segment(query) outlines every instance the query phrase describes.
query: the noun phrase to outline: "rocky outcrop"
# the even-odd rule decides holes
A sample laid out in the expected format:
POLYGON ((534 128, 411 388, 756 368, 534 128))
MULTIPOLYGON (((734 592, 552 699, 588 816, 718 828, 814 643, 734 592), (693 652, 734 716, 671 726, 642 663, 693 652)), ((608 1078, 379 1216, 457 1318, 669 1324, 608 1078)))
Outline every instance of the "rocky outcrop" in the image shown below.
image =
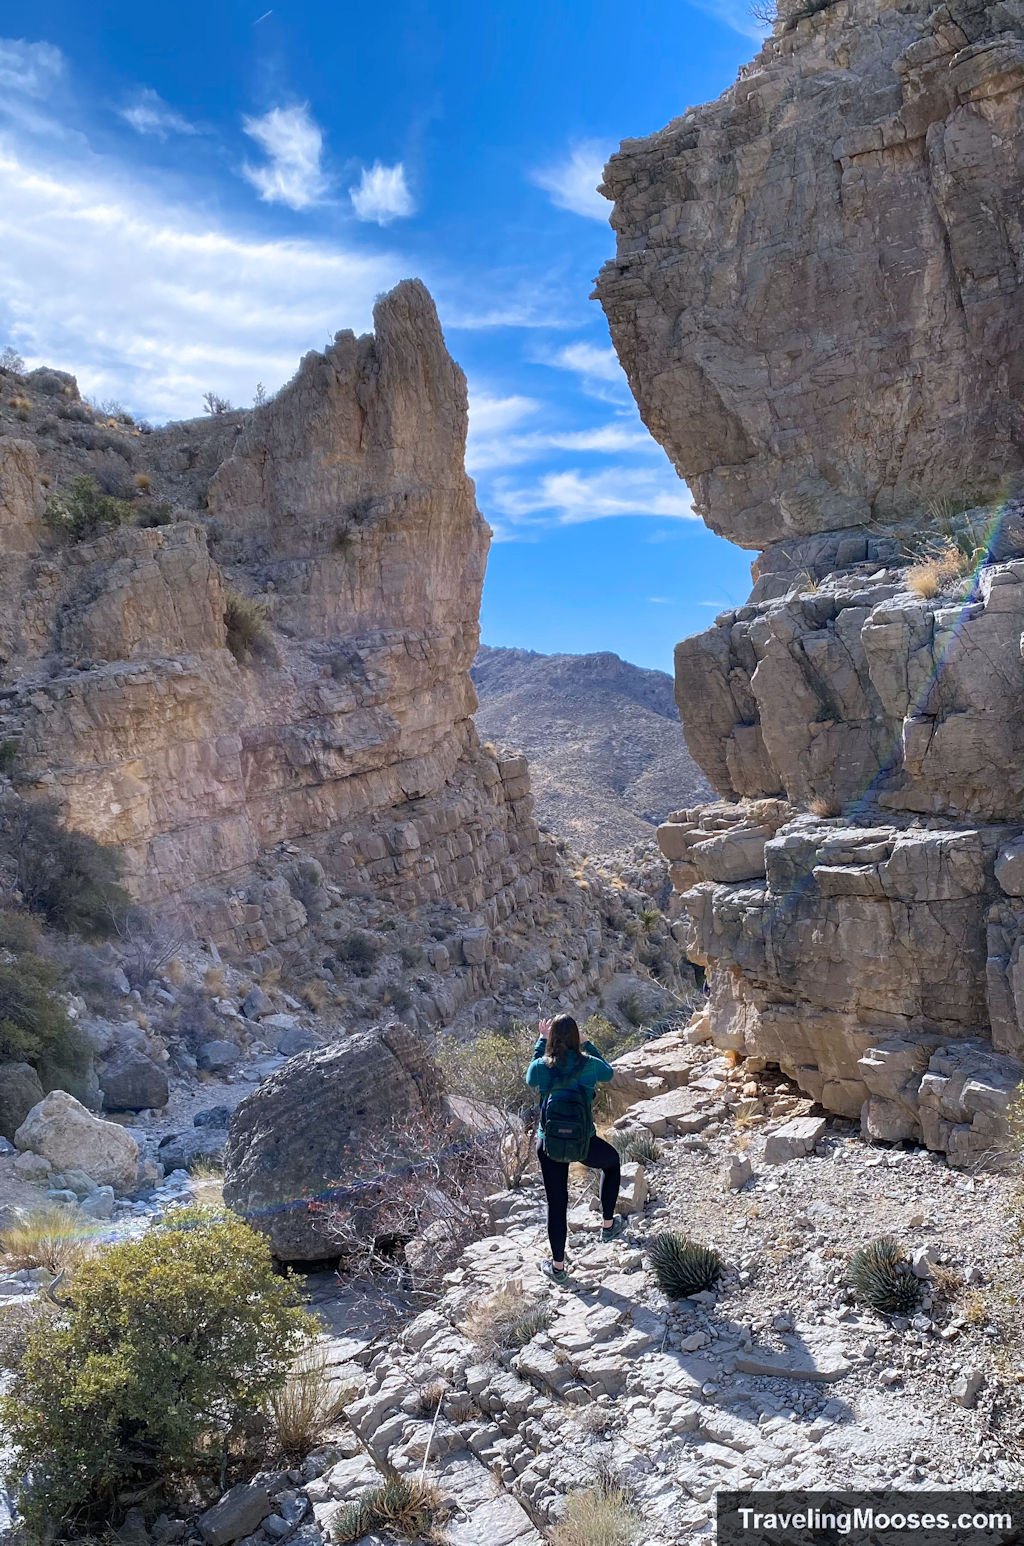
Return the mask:
POLYGON ((597 290, 644 419, 691 485, 699 511, 714 529, 747 547, 874 522, 918 522, 932 500, 990 493, 1024 462, 1020 229, 1016 197, 1024 164, 1024 16, 1018 3, 845 0, 823 6, 783 0, 775 36, 718 102, 694 108, 649 139, 626 141, 605 172, 604 192, 615 201, 616 257, 602 270, 597 290))
POLYGON ((1008 496, 1024 464, 1024 422, 1017 376, 1024 317, 1019 304, 1020 235, 1013 215, 1024 150, 1024 9, 1014 4, 889 5, 869 0, 799 8, 786 2, 760 56, 717 103, 694 109, 650 140, 627 142, 606 173, 620 249, 598 283, 615 342, 646 420, 693 487, 698 510, 713 528, 747 547, 761 547, 750 602, 677 648, 676 687, 688 748, 726 803, 677 813, 659 834, 689 925, 688 952, 711 972, 710 1032, 720 1045, 778 1062, 813 1097, 888 1141, 912 1137, 973 1165, 1005 1150, 1007 1109, 1022 1072, 1024 995, 1018 992, 1021 915, 1017 856, 1024 813, 1021 727, 1024 506, 1008 496))
POLYGON ((373 336, 339 333, 326 352, 307 355, 293 380, 264 405, 142 433, 124 417, 108 419, 82 402, 73 378, 51 371, 17 378, 17 396, 0 403, 0 737, 22 795, 56 800, 67 822, 123 852, 128 886, 142 903, 177 912, 185 928, 241 959, 271 967, 321 935, 354 928, 336 909, 355 897, 406 914, 425 905, 448 907, 477 934, 464 948, 477 977, 466 994, 485 995, 537 933, 564 950, 572 981, 591 993, 620 965, 587 941, 603 938, 601 911, 534 823, 526 762, 481 747, 471 718, 476 702, 468 672, 478 641, 478 610, 489 536, 463 465, 467 407, 465 377, 448 355, 433 303, 422 285, 409 280, 378 302, 373 336), (58 537, 44 516, 70 495, 81 473, 120 503, 106 527, 58 537))
POLYGON ((444 1082, 418 1038, 398 1025, 354 1034, 347 1043, 303 1052, 290 1059, 239 1104, 232 1117, 225 1156, 225 1202, 267 1234, 276 1255, 285 1260, 316 1260, 338 1255, 339 1241, 331 1235, 327 1215, 316 1209, 340 1183, 356 1184, 360 1151, 369 1141, 389 1131, 400 1151, 403 1126, 424 1119, 443 1104, 444 1082))

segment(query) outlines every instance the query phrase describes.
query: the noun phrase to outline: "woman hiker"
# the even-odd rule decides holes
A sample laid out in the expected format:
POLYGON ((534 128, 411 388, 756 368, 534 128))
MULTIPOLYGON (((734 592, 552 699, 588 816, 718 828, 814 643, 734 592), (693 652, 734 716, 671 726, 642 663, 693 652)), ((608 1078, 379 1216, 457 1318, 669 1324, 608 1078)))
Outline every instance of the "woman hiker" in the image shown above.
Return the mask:
POLYGON ((569 1163, 577 1162, 602 1171, 602 1240, 610 1241, 622 1231, 624 1221, 614 1213, 620 1182, 620 1158, 614 1147, 597 1136, 591 1113, 591 1101, 596 1083, 613 1079, 613 1070, 590 1041, 581 1044, 578 1024, 568 1013, 539 1023, 540 1034, 526 1076, 527 1085, 537 1089, 542 1099, 537 1151, 546 1193, 551 1261, 542 1262, 542 1270, 558 1284, 569 1279, 564 1258, 567 1229, 569 1163))

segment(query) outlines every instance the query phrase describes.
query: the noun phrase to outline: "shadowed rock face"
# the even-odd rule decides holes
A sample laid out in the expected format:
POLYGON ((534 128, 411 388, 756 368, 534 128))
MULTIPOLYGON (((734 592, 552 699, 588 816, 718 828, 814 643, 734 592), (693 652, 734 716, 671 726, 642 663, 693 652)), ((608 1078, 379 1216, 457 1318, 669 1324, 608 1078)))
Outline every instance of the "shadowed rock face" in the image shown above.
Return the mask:
POLYGON ((841 0, 798 21, 799 9, 784 4, 775 37, 725 94, 644 140, 627 140, 607 168, 603 190, 613 200, 618 251, 599 276, 597 293, 645 421, 691 486, 698 510, 713 529, 746 547, 873 522, 918 521, 932 499, 986 494, 1020 469, 1024 458, 1024 313, 1020 292, 1024 245, 1018 202, 1024 163, 1024 11, 1018 1, 955 0, 948 5, 841 0))
POLYGON ((221 942, 252 950, 281 943, 305 922, 301 907, 264 907, 262 894, 223 899, 223 885, 248 885, 267 853, 288 842, 320 860, 333 884, 411 905, 434 900, 486 911, 492 925, 543 890, 542 864, 524 762, 482 752, 471 721, 476 699, 467 673, 478 642, 478 609, 489 537, 463 464, 467 411, 465 376, 448 355, 433 302, 419 281, 406 281, 377 303, 373 335, 339 334, 326 352, 307 355, 294 378, 266 405, 140 433, 89 416, 72 377, 36 371, 18 387, 29 403, 24 430, 9 411, 0 443, 0 529, 5 561, 0 579, 1 735, 17 740, 17 781, 23 793, 57 799, 68 823, 124 851, 131 890, 145 903, 187 902, 189 920, 221 942), (56 543, 42 520, 46 496, 86 472, 118 496, 141 485, 172 506, 170 525, 117 527, 83 541, 56 543), (240 661, 231 654, 224 612, 232 592, 254 599, 267 614, 264 646, 240 661))
POLYGON ((726 94, 644 141, 627 141, 605 172, 620 248, 597 282, 617 349, 647 423, 689 480, 706 523, 745 547, 762 547, 750 601, 676 649, 676 692, 689 749, 724 802, 674 813, 658 834, 688 925, 687 952, 710 969, 710 1032, 719 1045, 779 1062, 813 1097, 885 1140, 919 1139, 966 1165, 990 1160, 1006 1147, 1006 1116, 1024 1056, 1024 928, 1021 633, 1024 628, 1024 505, 1012 496, 982 507, 982 496, 1012 490, 1023 463, 1020 174, 1024 166, 1024 5, 840 0, 814 12, 783 0, 774 38, 726 94))

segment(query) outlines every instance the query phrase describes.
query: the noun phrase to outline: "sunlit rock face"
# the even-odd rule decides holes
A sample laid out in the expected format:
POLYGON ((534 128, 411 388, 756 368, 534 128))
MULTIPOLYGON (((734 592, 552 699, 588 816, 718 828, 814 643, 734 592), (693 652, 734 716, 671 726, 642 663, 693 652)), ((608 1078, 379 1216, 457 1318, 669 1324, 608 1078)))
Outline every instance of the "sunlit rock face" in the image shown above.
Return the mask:
POLYGON ((916 1138, 972 1165, 1005 1147, 1005 1114, 1024 1055, 1024 933, 1022 659, 1024 624, 1024 506, 1018 496, 1024 452, 1024 238, 1018 208, 1024 157, 1024 6, 846 1, 801 9, 785 0, 773 36, 728 92, 645 140, 626 141, 604 174, 619 246, 597 289, 643 417, 691 485, 698 510, 712 529, 760 553, 750 601, 676 649, 677 692, 688 748, 724 801, 675 814, 659 834, 689 926, 688 951, 711 972, 711 1029, 719 1044, 779 1062, 824 1106, 861 1119, 877 1138, 916 1138))
POLYGON ((785 4, 774 37, 727 92, 646 139, 627 140, 607 168, 603 190, 613 201, 618 251, 599 276, 597 291, 643 417, 694 491, 697 508, 713 529, 746 547, 873 522, 916 522, 935 498, 985 495, 1021 467, 1024 450, 1024 313, 1020 291, 1024 250, 1018 193, 1024 168, 1024 12, 1018 0, 942 4, 840 0, 823 8, 785 4))
POLYGON ((479 602, 489 537, 463 463, 467 416, 466 378, 448 354, 433 303, 421 283, 408 280, 378 302, 373 335, 340 334, 323 354, 309 354, 277 397, 249 411, 221 413, 144 434, 85 409, 71 376, 35 371, 17 386, 26 405, 0 438, 0 649, 4 657, 3 734, 16 743, 16 779, 22 794, 56 799, 68 823, 124 851, 130 887, 144 903, 184 901, 214 936, 255 945, 301 928, 300 906, 262 908, 259 897, 227 898, 224 887, 249 882, 282 843, 315 856, 340 887, 390 898, 403 907, 437 899, 487 911, 491 923, 539 894, 555 859, 533 824, 526 764, 481 749, 472 724, 475 696, 467 673, 478 643, 479 602), (112 526, 78 540, 55 541, 43 518, 46 502, 83 472, 142 511, 162 501, 161 524, 112 526), (239 651, 229 629, 234 596, 254 600, 267 619, 254 649, 239 651))

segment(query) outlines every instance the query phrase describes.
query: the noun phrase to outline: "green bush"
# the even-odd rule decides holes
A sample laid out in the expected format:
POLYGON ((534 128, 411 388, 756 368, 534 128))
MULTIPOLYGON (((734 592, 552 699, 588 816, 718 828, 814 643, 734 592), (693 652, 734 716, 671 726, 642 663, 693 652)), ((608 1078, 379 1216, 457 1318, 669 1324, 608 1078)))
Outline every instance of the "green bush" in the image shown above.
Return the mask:
POLYGON ((358 976, 369 976, 381 949, 381 945, 368 934, 358 929, 339 939, 335 947, 335 955, 337 962, 348 967, 358 976))
POLYGON ((16 869, 17 885, 26 907, 56 927, 89 937, 104 936, 112 931, 116 917, 128 906, 128 895, 117 882, 123 865, 119 854, 80 832, 62 827, 55 805, 24 801, 13 795, 0 800, 0 856, 8 859, 16 869))
POLYGON ((19 1504, 30 1530, 46 1535, 113 1523, 136 1494, 153 1504, 182 1484, 216 1491, 237 1469, 246 1431, 274 1392, 282 1387, 297 1352, 313 1335, 316 1323, 301 1307, 294 1282, 275 1275, 267 1242, 236 1217, 191 1208, 171 1215, 141 1238, 117 1243, 76 1268, 58 1312, 30 1334, 24 1359, 6 1396, 0 1399, 0 1416, 12 1447, 11 1471, 17 1479, 19 1504))
POLYGON ((536 1026, 514 1021, 506 1030, 485 1030, 468 1045, 458 1045, 447 1039, 441 1042, 436 1054, 449 1090, 454 1093, 496 1108, 503 1112, 524 1110, 533 1104, 534 1096, 525 1083, 525 1072, 531 1057, 537 1034, 536 1026))
POLYGON ((88 540, 106 529, 114 528, 134 520, 135 510, 129 500, 115 498, 103 492, 91 476, 81 473, 73 478, 67 488, 52 494, 45 505, 44 518, 50 526, 78 540, 88 540))
POLYGON ((81 1092, 89 1065, 89 1049, 77 1027, 69 1020, 64 1002, 56 991, 63 975, 59 967, 30 952, 24 952, 11 962, 0 961, 0 1062, 26 1061, 35 1066, 44 1085, 81 1092))
POLYGON ((224 617, 227 647, 241 666, 251 657, 266 658, 273 646, 267 623, 267 613, 264 605, 229 589, 225 594, 225 606, 224 617))

